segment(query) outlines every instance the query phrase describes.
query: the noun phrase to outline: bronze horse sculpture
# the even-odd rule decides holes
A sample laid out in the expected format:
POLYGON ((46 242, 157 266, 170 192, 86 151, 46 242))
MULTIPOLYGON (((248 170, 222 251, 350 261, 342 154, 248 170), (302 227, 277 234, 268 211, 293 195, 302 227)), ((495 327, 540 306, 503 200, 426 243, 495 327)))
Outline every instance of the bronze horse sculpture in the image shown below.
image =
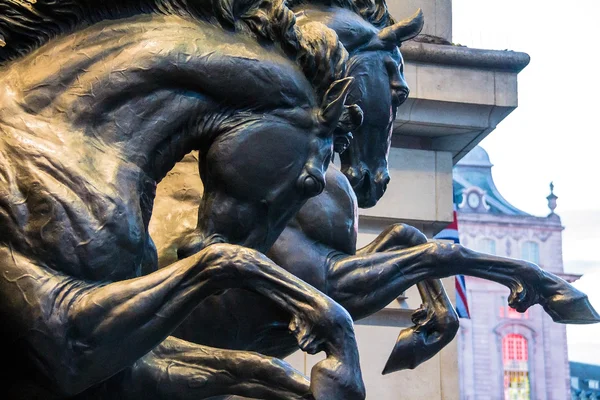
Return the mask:
MULTIPOLYGON (((341 303, 356 320, 377 312, 414 284, 418 285, 424 304, 413 316, 415 326, 402 331, 384 372, 413 368, 434 355, 453 338, 458 328, 458 319, 439 281, 424 279, 463 274, 477 276, 504 284, 511 289, 509 304, 521 312, 539 302, 557 323, 597 323, 599 318, 583 294, 561 279, 528 262, 485 255, 459 246, 428 242, 426 237, 413 227, 401 224, 391 226, 372 243, 362 249, 356 249, 357 206, 370 207, 383 195, 388 180, 387 157, 391 140, 391 130, 397 107, 408 97, 408 88, 403 76, 403 63, 398 46, 418 33, 422 24, 422 16, 418 13, 408 20, 396 24, 391 20, 383 3, 372 3, 372 8, 364 8, 365 2, 352 3, 340 1, 337 5, 293 4, 299 23, 321 22, 334 30, 350 54, 347 74, 356 81, 348 96, 348 102, 359 104, 364 112, 363 124, 353 130, 353 138, 341 156, 341 172, 332 166, 327 170, 325 192, 307 201, 267 254, 272 260, 341 303)), ((206 300, 178 328, 175 334, 188 340, 213 346, 257 351, 282 358, 298 347, 286 331, 286 316, 259 297, 241 290, 232 290, 206 300), (215 330, 199 328, 209 324, 209 315, 221 316, 215 330)), ((196 162, 189 156, 187 162, 179 165, 163 183, 171 186, 159 188, 158 202, 163 202, 150 227, 157 232, 159 252, 165 259, 194 253, 203 247, 203 237, 194 226, 194 210, 201 197, 202 186, 198 179, 194 179, 196 162)))
MULTIPOLYGON (((366 112, 362 124, 353 131, 354 138, 342 148, 342 172, 356 185, 350 190, 345 178, 332 167, 327 174, 326 193, 337 188, 335 213, 331 214, 312 208, 306 214, 307 220, 329 221, 329 230, 317 225, 310 228, 310 234, 304 235, 308 231, 306 222, 301 230, 297 222, 290 224, 279 241, 271 250, 269 256, 282 262, 289 271, 319 288, 324 285, 314 279, 324 274, 314 271, 314 265, 325 265, 321 260, 297 256, 285 260, 286 251, 281 250, 285 237, 293 242, 299 234, 306 243, 301 249, 310 249, 315 242, 323 244, 328 249, 348 254, 355 252, 355 223, 349 224, 347 210, 353 209, 351 191, 358 196, 357 202, 360 207, 372 206, 383 194, 388 181, 387 160, 390 144, 392 123, 398 106, 407 99, 409 90, 403 75, 403 60, 398 48, 401 42, 414 37, 422 29, 423 17, 420 11, 407 20, 395 23, 390 16, 384 3, 342 3, 344 7, 325 7, 318 5, 300 3, 293 5, 300 25, 316 21, 325 23, 335 30, 350 54, 348 74, 356 80, 349 95, 352 103, 359 103, 366 112)), ((296 349, 295 343, 285 333, 284 314, 279 317, 279 324, 273 324, 272 317, 280 313, 261 299, 248 293, 233 295, 231 291, 227 295, 209 299, 194 311, 194 316, 178 328, 177 335, 196 342, 242 349, 248 349, 279 356, 288 354, 296 349), (210 314, 218 314, 220 322, 215 330, 197 328, 196 324, 203 325, 210 314), (260 316, 244 311, 236 313, 226 310, 244 310, 250 303, 253 308, 264 310, 260 316)), ((162 264, 167 265, 177 259, 177 252, 185 256, 202 247, 193 226, 196 204, 201 199, 202 185, 197 178, 197 158, 190 154, 174 168, 159 187, 155 215, 150 226, 152 236, 156 239, 162 264), (181 235, 187 235, 188 243, 182 244, 181 235)), ((402 332, 391 364, 396 369, 414 367, 432 356, 454 338, 459 320, 439 281, 427 280, 417 283, 424 305, 414 316, 415 326, 402 332), (415 340, 422 344, 418 352, 412 350, 415 340)), ((383 249, 384 243, 392 241, 394 246, 403 245, 397 240, 408 239, 407 235, 397 234, 406 227, 398 225, 377 240, 378 246, 373 245, 361 250, 366 253, 383 249)), ((416 242, 403 243, 404 246, 425 243, 426 239, 421 235, 411 235, 416 242)), ((328 201, 323 200, 317 203, 319 208, 328 201)), ((323 194, 319 199, 326 199, 332 196, 323 194)))
POLYGON ((344 104, 353 79, 344 78, 347 53, 333 32, 321 25, 297 26, 293 13, 280 1, 199 3, 192 0, 138 0, 107 2, 39 0, 35 2, 1 0, 0 5, 0 243, 2 270, 0 278, 0 313, 7 328, 2 331, 3 359, 11 368, 0 377, 4 399, 106 398, 160 398, 193 399, 228 394, 277 399, 364 399, 364 393, 351 317, 340 305, 251 248, 266 251, 307 199, 322 192, 334 142, 333 131, 353 128, 350 122, 360 119, 360 108, 344 104), (168 336, 204 298, 235 287, 259 293, 287 312, 290 332, 307 352, 324 351, 330 356, 314 368, 310 382, 282 361, 252 353, 210 348, 168 336), (148 231, 157 184, 182 156, 198 149, 205 189, 202 209, 205 249, 157 271, 157 252, 148 231), (264 154, 277 154, 256 165, 252 161, 264 154))
MULTIPOLYGON (((0 312, 9 327, 2 335, 11 369, 1 380, 10 398, 201 398, 229 394, 278 399, 364 399, 351 318, 336 302, 257 252, 269 250, 294 214, 291 231, 307 248, 280 245, 281 259, 293 266, 294 256, 323 263, 324 282, 336 287, 321 289, 339 299, 356 319, 424 278, 464 273, 501 281, 513 289, 512 301, 520 310, 538 301, 556 318, 570 323, 598 319, 580 293, 528 263, 479 255, 462 248, 428 243, 418 231, 406 226, 395 226, 362 252, 355 252, 356 202, 352 188, 341 174, 328 169, 336 129, 342 142, 360 119, 359 107, 344 104, 352 91, 352 79, 346 78, 347 54, 335 35, 320 22, 297 23, 293 14, 280 2, 204 2, 165 0, 110 3, 0 0, 0 77, 0 129, 3 135, 0 145, 0 215, 3 268, 0 284, 0 312), (220 350, 169 336, 182 324, 211 330, 224 321, 214 313, 206 326, 198 326, 198 308, 236 292, 230 288, 241 288, 264 296, 281 309, 271 323, 282 342, 273 352, 285 351, 289 339, 309 353, 325 350, 329 357, 314 367, 310 382, 281 361, 245 351, 220 350), (157 271, 157 255, 148 230, 157 182, 190 150, 198 150, 203 190, 197 227, 180 260, 157 271), (310 234, 320 234, 314 218, 343 222, 324 234, 334 241, 317 246, 310 234), (324 215, 309 212, 329 201, 324 215), (325 190, 324 197, 307 200, 325 190)), ((379 29, 369 39, 370 50, 394 52, 382 44, 379 29)), ((414 30, 409 25, 386 31, 393 34, 414 30)))

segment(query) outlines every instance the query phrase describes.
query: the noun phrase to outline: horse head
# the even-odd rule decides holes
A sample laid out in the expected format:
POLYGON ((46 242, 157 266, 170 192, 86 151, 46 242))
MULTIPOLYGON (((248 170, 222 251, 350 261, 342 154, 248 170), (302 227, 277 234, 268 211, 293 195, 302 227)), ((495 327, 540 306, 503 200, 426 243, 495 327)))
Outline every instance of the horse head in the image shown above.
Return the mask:
MULTIPOLYGON (((226 133, 217 138, 204 150, 200 151, 199 162, 204 192, 199 208, 198 225, 194 233, 187 238, 190 242, 180 247, 187 253, 193 253, 212 243, 221 241, 238 244, 267 252, 290 220, 308 199, 321 193, 325 186, 325 174, 333 154, 334 133, 342 116, 350 111, 344 104, 354 78, 343 78, 332 83, 320 106, 310 109, 295 109, 280 112, 277 116, 262 115, 246 117, 226 133)), ((180 252, 179 257, 187 255, 180 252)))
POLYGON ((365 208, 374 206, 383 195, 390 180, 387 160, 390 147, 393 124, 397 109, 409 96, 409 88, 404 77, 404 62, 399 49, 401 43, 418 35, 422 28, 424 21, 422 12, 418 10, 413 16, 405 20, 395 23, 390 18, 384 3, 373 4, 374 10, 365 13, 364 8, 352 7, 354 3, 340 2, 340 6, 328 5, 301 4, 294 7, 300 24, 310 21, 320 21, 335 31, 349 53, 347 76, 355 78, 355 84, 348 97, 348 102, 358 104, 365 114, 362 125, 353 131, 353 139, 340 155, 342 171, 351 183, 357 198, 359 206, 365 208))

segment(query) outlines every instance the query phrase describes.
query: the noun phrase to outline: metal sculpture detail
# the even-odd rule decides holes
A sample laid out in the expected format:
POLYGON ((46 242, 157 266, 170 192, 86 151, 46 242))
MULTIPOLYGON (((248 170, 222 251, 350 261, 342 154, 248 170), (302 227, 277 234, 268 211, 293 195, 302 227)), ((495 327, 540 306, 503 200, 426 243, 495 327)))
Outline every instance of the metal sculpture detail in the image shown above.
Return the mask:
POLYGON ((372 207, 384 193, 388 182, 387 155, 396 108, 408 97, 399 45, 418 34, 424 22, 421 13, 395 24, 383 3, 365 1, 310 4, 274 0, 258 1, 135 0, 111 1, 0 0, 0 266, 0 312, 6 327, 0 337, 9 371, 0 378, 0 385, 7 398, 195 399, 234 394, 264 399, 365 399, 352 321, 378 311, 410 286, 418 284, 425 306, 414 314, 415 327, 402 331, 385 372, 414 367, 435 354, 454 337, 459 322, 438 278, 462 273, 497 281, 511 288, 510 304, 521 312, 537 302, 558 322, 586 323, 600 320, 583 293, 531 263, 480 254, 458 246, 430 242, 414 227, 394 224, 364 249, 356 249, 357 206, 372 207), (313 368, 310 381, 278 358, 298 349, 311 353, 325 351, 328 357, 313 368), (342 171, 330 166, 334 149, 341 153, 342 171))
POLYGON ((333 32, 323 27, 318 35, 296 25, 294 15, 280 2, 217 3, 218 24, 193 2, 176 1, 95 3, 85 2, 0 2, 4 65, 1 71, 0 211, 2 266, 0 285, 0 313, 9 329, 3 332, 2 342, 8 349, 3 359, 12 367, 1 383, 9 398, 59 398, 73 395, 141 398, 198 397, 229 393, 272 398, 364 398, 364 394, 351 318, 341 306, 255 251, 235 244, 267 249, 303 203, 322 190, 338 122, 356 120, 357 107, 343 105, 353 79, 343 77, 347 53, 333 32), (247 353, 225 353, 167 337, 206 296, 238 286, 268 297, 290 316, 290 332, 305 350, 327 352, 331 356, 316 367, 310 383, 285 364, 247 353), (200 150, 204 171, 207 234, 205 250, 157 271, 156 251, 147 231, 157 182, 190 150, 200 150), (254 163, 262 151, 280 156, 258 164, 254 163), (233 215, 241 216, 244 224, 232 223, 233 215), (220 355, 230 355, 224 364, 220 355))

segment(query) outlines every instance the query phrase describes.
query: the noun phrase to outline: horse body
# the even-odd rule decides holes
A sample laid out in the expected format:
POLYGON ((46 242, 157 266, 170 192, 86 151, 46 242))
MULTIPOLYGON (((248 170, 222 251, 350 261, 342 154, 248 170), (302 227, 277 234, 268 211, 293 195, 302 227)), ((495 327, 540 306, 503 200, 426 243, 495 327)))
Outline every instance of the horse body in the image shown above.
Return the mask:
POLYGON ((324 350, 334 356, 315 369, 312 390, 316 398, 364 398, 351 320, 343 308, 255 252, 231 244, 268 249, 290 218, 308 198, 321 192, 332 149, 333 131, 343 111, 350 80, 335 80, 335 74, 310 82, 296 61, 274 44, 257 41, 252 35, 224 30, 209 23, 179 16, 149 14, 97 23, 74 33, 66 34, 2 67, 0 170, 2 178, 0 213, 3 273, 0 283, 0 312, 12 326, 4 338, 11 348, 7 358, 18 365, 3 382, 12 398, 27 397, 27 388, 46 398, 70 397, 118 376, 119 385, 106 395, 163 396, 170 391, 186 398, 232 393, 248 395, 267 393, 269 398, 297 398, 309 396, 307 381, 288 366, 240 352, 223 352, 166 338, 200 301, 214 293, 239 286, 267 297, 292 316, 292 332, 308 352, 324 350), (157 182, 190 150, 200 150, 205 188, 202 235, 212 247, 157 272, 156 251, 148 232, 157 182), (279 156, 262 164, 257 172, 248 168, 249 142, 279 156), (160 379, 164 367, 174 379, 155 393, 146 393, 148 379, 160 379), (209 386, 187 391, 180 389, 202 372, 209 386), (194 360, 192 364, 176 373, 168 365, 194 360), (236 228, 234 216, 243 216, 246 222, 236 228), (315 84, 329 89, 323 96, 315 84), (247 181, 261 179, 258 185, 249 186, 247 181), (232 374, 247 374, 232 382, 232 374), (223 357, 234 361, 224 367, 223 357), (279 379, 278 389, 268 389, 279 379))
MULTIPOLYGON (((416 229, 404 226, 394 227, 371 245, 354 253, 356 233, 356 189, 379 197, 386 180, 384 173, 367 171, 364 162, 353 189, 335 169, 326 174, 332 154, 334 129, 350 130, 359 108, 344 105, 354 79, 343 79, 347 53, 323 24, 298 26, 280 2, 245 3, 240 9, 225 1, 217 20, 231 22, 228 31, 170 9, 187 2, 162 0, 133 15, 115 15, 75 33, 70 32, 2 67, 0 173, 1 260, 0 313, 11 328, 3 334, 10 350, 7 358, 17 366, 2 380, 11 397, 66 398, 80 394, 104 397, 189 399, 229 394, 278 399, 361 399, 365 397, 350 314, 337 303, 257 252, 269 250, 293 215, 297 216, 288 233, 299 235, 280 247, 282 261, 304 258, 297 245, 308 246, 318 279, 313 282, 341 302, 355 318, 381 309, 400 292, 428 277, 469 274, 499 281, 514 289, 511 303, 520 311, 539 301, 558 321, 571 311, 570 321, 591 321, 594 317, 584 295, 528 264, 481 255, 456 247, 429 244, 416 229), (283 362, 242 351, 219 350, 169 337, 184 321, 203 331, 226 319, 213 309, 205 324, 194 315, 216 295, 250 291, 269 300, 278 309, 254 326, 268 333, 252 338, 260 349, 270 337, 282 341, 271 349, 279 354, 296 348, 286 343, 292 339, 306 352, 326 351, 328 357, 313 368, 310 384, 283 362), (196 149, 204 189, 189 255, 158 270, 156 252, 148 232, 157 184, 180 158, 196 149), (331 222, 329 233, 320 233, 314 214, 319 208, 323 219, 331 222), (302 212, 302 206, 325 189, 326 181, 335 185, 302 212), (151 12, 157 7, 169 9, 166 16, 151 12), (233 13, 242 9, 241 21, 233 13), (32 396, 22 391, 34 387, 32 396)), ((359 46, 383 58, 378 66, 390 65, 389 49, 419 29, 409 23, 391 30, 384 29, 359 46)), ((386 73, 392 102, 404 92, 396 66, 386 73)), ((0 33, 4 47, 28 29, 18 17, 18 29, 6 36, 6 20, 0 18, 0 33)), ((52 6, 38 0, 34 22, 52 6)), ((2 9, 30 6, 10 1, 0 2, 2 9)), ((83 2, 73 13, 87 15, 90 4, 83 2)), ((60 8, 58 27, 70 15, 60 8)), ((243 349, 251 347, 247 336, 242 338, 243 349)))
MULTIPOLYGON (((347 73, 356 80, 348 99, 360 105, 364 112, 364 123, 353 132, 354 138, 341 156, 341 172, 331 165, 326 175, 327 184, 323 193, 309 200, 290 222, 267 255, 290 272, 326 293, 344 306, 356 320, 379 311, 412 285, 417 284, 425 305, 413 314, 414 326, 402 331, 385 372, 415 367, 431 357, 452 340, 458 328, 458 318, 440 282, 433 280, 422 281, 423 277, 437 278, 464 273, 499 282, 511 288, 511 304, 521 310, 540 302, 557 321, 567 322, 569 317, 558 303, 568 298, 579 305, 577 321, 592 322, 598 319, 582 294, 562 280, 527 263, 483 255, 460 247, 428 243, 427 238, 414 228, 401 224, 391 226, 364 249, 356 249, 357 206, 370 207, 383 195, 388 181, 387 158, 391 140, 391 130, 397 107, 407 98, 408 90, 403 74, 403 61, 396 42, 389 43, 389 37, 406 39, 406 35, 391 34, 392 27, 380 28, 368 22, 356 12, 337 7, 304 5, 295 9, 300 24, 319 21, 334 29, 350 53, 347 73)), ((176 335, 198 343, 257 351, 282 357, 294 351, 296 345, 285 329, 286 316, 263 299, 246 291, 232 290, 203 302, 178 329, 176 335), (208 325, 206 315, 221 315, 220 324, 215 331, 199 328, 208 325)), ((167 227, 155 226, 157 230, 166 229, 171 235, 168 240, 159 231, 161 259, 195 252, 198 248, 193 225, 194 205, 201 201, 202 185, 193 183, 193 158, 186 162, 175 168, 173 178, 187 181, 176 192, 163 191, 170 201, 164 204, 170 211, 156 215, 159 221, 169 220, 167 227), (186 235, 184 243, 177 240, 186 235)))
MULTIPOLYGON (((403 60, 398 48, 400 42, 418 33, 423 20, 419 13, 393 27, 401 33, 397 42, 383 44, 380 34, 389 20, 384 16, 369 20, 357 12, 343 7, 299 4, 295 8, 300 27, 320 22, 335 30, 350 54, 347 73, 355 82, 348 96, 348 102, 359 104, 364 113, 363 123, 353 131, 354 137, 341 157, 341 170, 331 165, 327 172, 325 190, 318 196, 309 199, 289 223, 267 255, 277 263, 296 276, 332 296, 337 283, 328 276, 334 258, 355 256, 358 219, 357 206, 366 207, 373 205, 383 194, 388 181, 387 160, 391 139, 391 131, 397 108, 407 98, 409 90, 403 75, 403 60)), ((287 334, 285 314, 260 297, 243 291, 232 290, 225 294, 208 300, 198 307, 190 318, 178 328, 176 335, 195 342, 220 347, 251 350, 283 357, 297 349, 293 339, 287 334), (197 328, 208 324, 207 315, 222 315, 219 327, 214 330, 197 328), (250 310, 263 309, 258 317, 250 310)), ((189 221, 197 212, 191 204, 202 203, 202 183, 195 178, 194 157, 189 155, 183 163, 178 164, 159 190, 158 207, 151 229, 158 245, 161 264, 166 265, 177 259, 177 254, 190 255, 202 247, 202 241, 197 240, 197 231, 189 221), (183 244, 181 236, 187 236, 183 244)), ((359 312, 352 306, 349 313, 364 316, 379 310, 375 308, 359 312)), ((450 330, 438 339, 446 344, 455 334, 450 330)), ((395 298, 387 296, 381 300, 381 308, 395 298)), ((198 225, 202 225, 203 217, 198 216, 198 225)), ((445 311, 440 305, 438 313, 445 311)))

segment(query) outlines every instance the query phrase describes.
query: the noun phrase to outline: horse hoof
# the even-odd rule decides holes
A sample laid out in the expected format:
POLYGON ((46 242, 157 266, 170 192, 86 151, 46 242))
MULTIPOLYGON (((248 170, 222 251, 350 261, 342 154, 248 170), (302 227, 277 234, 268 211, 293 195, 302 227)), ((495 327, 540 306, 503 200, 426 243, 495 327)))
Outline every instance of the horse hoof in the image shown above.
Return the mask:
POLYGON ((329 357, 313 366, 311 373, 311 391, 315 400, 365 400, 366 396, 364 383, 359 369, 355 371, 347 366, 335 357, 329 357))
POLYGON ((398 336, 396 343, 382 373, 384 375, 394 372, 407 369, 413 369, 435 356, 439 351, 454 339, 459 327, 458 314, 451 308, 445 312, 440 310, 434 311, 427 305, 423 305, 413 312, 412 320, 415 325, 411 327, 403 329, 398 336))
POLYGON ((567 294, 559 294, 552 297, 547 303, 543 305, 544 310, 551 316, 554 322, 566 324, 591 324, 600 322, 600 316, 596 311, 585 294, 579 292, 574 295, 569 293, 567 294))
POLYGON ((422 342, 418 337, 417 327, 413 326, 402 330, 399 335, 398 338, 382 372, 382 376, 397 371, 416 368, 422 361, 418 360, 416 356, 422 348, 418 345, 422 342))

